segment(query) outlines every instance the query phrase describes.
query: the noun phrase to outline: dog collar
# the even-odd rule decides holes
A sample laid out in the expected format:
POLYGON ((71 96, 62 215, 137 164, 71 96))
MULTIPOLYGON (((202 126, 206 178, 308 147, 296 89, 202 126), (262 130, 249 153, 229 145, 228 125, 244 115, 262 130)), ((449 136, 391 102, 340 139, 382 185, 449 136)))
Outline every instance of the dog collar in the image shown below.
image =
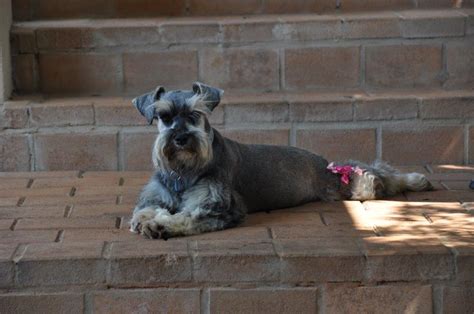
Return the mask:
POLYGON ((185 187, 185 183, 181 176, 179 176, 176 172, 172 171, 169 173, 159 173, 160 180, 167 186, 170 184, 172 189, 177 193, 184 191, 185 187))

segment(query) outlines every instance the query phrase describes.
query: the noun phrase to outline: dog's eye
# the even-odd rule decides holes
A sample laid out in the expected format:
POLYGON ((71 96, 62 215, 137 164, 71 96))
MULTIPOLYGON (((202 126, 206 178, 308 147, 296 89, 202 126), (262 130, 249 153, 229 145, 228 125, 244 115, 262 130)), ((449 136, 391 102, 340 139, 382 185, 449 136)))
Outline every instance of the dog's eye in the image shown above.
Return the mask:
POLYGON ((171 123, 172 119, 171 115, 167 114, 160 114, 159 116, 163 123, 167 124, 171 123))
POLYGON ((198 121, 200 117, 200 113, 196 111, 193 111, 189 116, 188 114, 188 119, 192 124, 196 124, 198 121))

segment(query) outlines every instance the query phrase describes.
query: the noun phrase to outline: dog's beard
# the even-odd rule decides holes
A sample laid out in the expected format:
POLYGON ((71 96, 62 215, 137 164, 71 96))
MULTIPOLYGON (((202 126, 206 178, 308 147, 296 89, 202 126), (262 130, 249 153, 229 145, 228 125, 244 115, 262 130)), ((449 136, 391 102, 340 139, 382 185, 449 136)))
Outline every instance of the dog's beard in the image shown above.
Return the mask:
POLYGON ((201 169, 205 168, 212 158, 212 145, 207 134, 204 132, 197 132, 191 137, 190 142, 186 147, 178 147, 174 144, 172 134, 168 133, 159 135, 155 143, 155 146, 153 152, 153 161, 156 168, 171 171, 171 170, 183 175, 190 173, 199 173, 201 169))

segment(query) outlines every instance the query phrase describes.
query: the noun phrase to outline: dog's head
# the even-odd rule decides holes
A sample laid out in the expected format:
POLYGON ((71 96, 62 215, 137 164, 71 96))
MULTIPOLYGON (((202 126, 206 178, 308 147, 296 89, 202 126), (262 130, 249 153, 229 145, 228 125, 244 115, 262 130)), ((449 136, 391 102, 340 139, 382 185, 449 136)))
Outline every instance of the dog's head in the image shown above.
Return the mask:
POLYGON ((213 154, 212 150, 213 132, 208 120, 208 116, 220 102, 223 91, 195 81, 192 87, 192 91, 175 91, 165 92, 164 87, 158 87, 152 92, 139 96, 133 100, 133 104, 147 120, 150 125, 154 119, 158 119, 158 128, 159 132, 153 148, 153 161, 156 168, 177 172, 182 174, 191 171, 197 171, 207 165, 212 159, 213 154))

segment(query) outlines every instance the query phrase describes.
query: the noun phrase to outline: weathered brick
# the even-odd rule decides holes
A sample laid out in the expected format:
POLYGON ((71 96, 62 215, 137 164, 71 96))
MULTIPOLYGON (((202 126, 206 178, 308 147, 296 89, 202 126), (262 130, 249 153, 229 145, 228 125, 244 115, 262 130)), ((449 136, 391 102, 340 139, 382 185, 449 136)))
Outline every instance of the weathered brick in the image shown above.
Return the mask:
POLYGON ((36 104, 32 104, 30 108, 30 126, 34 127, 57 126, 91 125, 94 124, 94 114, 92 104, 90 100, 74 100, 58 99, 53 101, 45 101, 44 103, 36 104))
POLYGON ((200 289, 174 289, 161 289, 113 290, 94 292, 92 296, 92 305, 95 313, 130 313, 137 310, 142 311, 163 311, 171 313, 200 313, 200 289))
POLYGON ((290 106, 290 121, 299 122, 311 122, 334 121, 351 121, 353 118, 352 100, 347 98, 338 97, 330 98, 322 98, 307 99, 301 98, 303 99, 294 98, 289 100, 290 106))
POLYGON ((219 39, 219 26, 217 22, 209 21, 201 21, 200 23, 186 22, 177 23, 175 22, 166 22, 161 24, 160 28, 162 36, 164 42, 173 43, 177 43, 181 44, 186 43, 217 43, 219 39))
POLYGON ((118 17, 141 17, 148 16, 146 17, 163 16, 179 16, 185 14, 186 5, 186 1, 182 0, 168 0, 156 2, 157 1, 141 0, 114 0, 115 6, 115 12, 118 17))
POLYGON ((400 37, 401 32, 400 30, 398 18, 394 13, 387 13, 367 14, 360 14, 343 15, 342 21, 343 19, 342 30, 342 38, 387 38, 400 37))
MULTIPOLYGON (((400 281, 435 280, 433 279, 445 280, 450 279, 454 273, 454 259, 447 248, 442 245, 437 238, 432 241, 428 235, 422 238, 414 238, 413 232, 408 231, 411 236, 399 235, 380 237, 366 237, 362 239, 361 247, 367 259, 367 264, 365 278, 370 281, 400 281), (416 243, 410 244, 410 240, 417 239, 416 243), (423 242, 427 243, 425 246, 423 242)), ((428 228, 428 224, 423 225, 412 223, 414 229, 418 227, 420 231, 428 228)), ((392 221, 392 224, 402 224, 403 220, 398 221, 392 221)), ((385 227, 378 228, 384 232, 385 227)))
POLYGON ((264 226, 268 227, 277 226, 300 225, 308 225, 315 226, 324 227, 322 222, 318 213, 314 211, 306 212, 308 211, 298 212, 294 212, 290 210, 281 210, 283 211, 277 210, 279 211, 273 211, 269 213, 263 212, 257 213, 253 213, 247 216, 243 226, 264 226))
POLYGON ((332 313, 351 312, 363 313, 372 312, 403 312, 426 313, 432 313, 432 290, 431 286, 408 285, 380 286, 366 287, 364 286, 331 284, 326 287, 323 299, 327 311, 332 313))
POLYGON ((252 122, 284 122, 288 121, 288 104, 284 102, 253 103, 244 100, 240 103, 230 104, 226 105, 225 120, 226 124, 230 124, 234 123, 238 124, 252 122))
POLYGON ((227 129, 221 131, 221 134, 226 137, 236 141, 240 143, 249 144, 257 144, 280 145, 289 145, 289 129, 227 129))
POLYGON ((219 86, 220 88, 227 89, 257 91, 270 91, 279 89, 278 56, 277 51, 265 49, 247 49, 233 48, 231 49, 208 49, 203 51, 200 55, 200 75, 201 79, 211 85, 219 86))
POLYGON ((77 197, 72 198, 68 196, 32 196, 26 197, 22 206, 29 207, 41 205, 43 206, 60 205, 65 206, 70 205, 73 203, 77 205, 107 204, 115 205, 117 201, 117 195, 86 195, 83 197, 77 197))
POLYGON ((83 313, 84 307, 83 300, 84 298, 82 294, 78 293, 24 293, 18 293, 0 294, 0 308, 7 313, 26 313, 30 312, 43 313, 65 313, 76 314, 83 313))
POLYGON ((105 186, 81 186, 76 188, 75 192, 75 196, 79 197, 83 197, 95 195, 121 195, 125 194, 127 195, 132 194, 137 195, 141 188, 137 186, 124 188, 123 186, 109 186, 103 185, 105 186))
POLYGON ((68 0, 66 1, 50 0, 41 1, 34 7, 33 14, 33 19, 56 19, 79 18, 102 16, 109 12, 109 1, 103 1, 98 2, 92 1, 84 1, 68 0))
POLYGON ((1 108, 0 115, 0 129, 3 128, 26 128, 28 125, 28 107, 29 101, 6 101, 1 108))
POLYGON ((14 52, 22 54, 29 53, 33 53, 37 52, 36 37, 34 29, 28 28, 16 28, 13 25, 11 32, 12 45, 12 49, 17 50, 14 52))
POLYGON ((125 86, 126 92, 147 92, 153 89, 158 85, 164 86, 167 89, 183 89, 190 88, 191 82, 197 80, 198 75, 197 62, 197 53, 194 51, 167 51, 151 53, 126 53, 123 58, 124 66, 125 86), (153 75, 146 74, 153 73, 153 75))
POLYGON ((0 191, 7 189, 13 189, 17 188, 21 189, 26 188, 29 182, 29 179, 25 178, 8 178, 8 180, 5 179, 0 182, 0 191))
MULTIPOLYGON (((227 229, 219 231, 212 232, 186 237, 187 240, 211 240, 218 241, 222 240, 229 241, 252 241, 256 240, 261 241, 266 241, 270 240, 268 229, 264 227, 246 227, 241 225, 235 228, 227 229)), ((171 241, 179 241, 179 238, 172 238, 171 241)))
POLYGON ((64 207, 60 206, 38 206, 34 207, 3 207, 0 212, 0 219, 11 218, 34 218, 38 217, 41 218, 50 217, 54 217, 58 218, 64 216, 64 207))
POLYGON ((264 1, 263 8, 263 13, 270 14, 278 14, 301 13, 319 13, 331 10, 335 8, 335 3, 331 0, 297 0, 293 1, 275 0, 268 0, 264 1))
POLYGON ((108 98, 94 101, 95 119, 95 123, 98 125, 119 125, 123 126, 140 125, 147 125, 147 121, 132 104, 130 99, 126 98, 108 98))
POLYGON ((454 89, 460 89, 464 87, 470 89, 474 84, 474 44, 448 44, 446 47, 447 69, 449 77, 445 85, 447 88, 454 89))
POLYGON ((374 129, 357 129, 335 130, 324 129, 318 130, 304 129, 306 130, 297 130, 296 139, 297 146, 303 148, 320 155, 329 160, 336 160, 340 161, 350 159, 359 160, 369 162, 375 159, 376 155, 376 137, 374 129))
POLYGON ((398 127, 388 127, 383 129, 382 134, 382 159, 393 164, 407 165, 433 163, 433 164, 454 163, 462 163, 464 154, 463 131, 461 127, 442 126, 438 127, 428 127, 405 126, 402 125, 398 127), (400 143, 410 143, 409 145, 400 143))
POLYGON ((122 155, 123 163, 123 170, 153 170, 152 153, 152 148, 155 140, 158 134, 156 130, 151 130, 148 132, 123 132, 121 136, 122 155))
POLYGON ((341 0, 340 8, 344 11, 356 11, 379 10, 402 9, 414 8, 413 2, 409 0, 341 0))
POLYGON ((117 137, 115 133, 99 133, 94 132, 90 133, 40 133, 35 135, 35 143, 36 165, 36 170, 65 170, 69 169, 100 170, 115 170, 117 167, 117 137))
POLYGON ((420 110, 420 117, 424 119, 453 119, 474 118, 474 95, 468 96, 459 95, 459 97, 427 97, 422 99, 422 104, 420 110))
POLYGON ((273 17, 266 17, 254 16, 246 19, 238 18, 230 18, 226 19, 221 23, 222 35, 222 42, 268 42, 280 39, 285 39, 286 35, 279 32, 282 27, 281 23, 273 17))
POLYGON ((189 8, 190 14, 195 16, 224 15, 239 15, 252 14, 259 13, 261 8, 261 1, 257 0, 246 0, 237 2, 230 0, 225 0, 217 2, 210 0, 202 1, 204 0, 189 0, 189 8))
POLYGON ((21 259, 17 264, 17 283, 21 286, 46 286, 67 285, 90 284, 99 284, 105 282, 105 261, 101 259, 103 246, 103 242, 97 241, 94 242, 61 244, 63 243, 42 243, 32 244, 28 246, 25 253, 21 259))
POLYGON ((210 311, 213 313, 276 313, 316 313, 318 308, 317 299, 318 294, 316 288, 310 288, 274 289, 270 288, 238 290, 229 288, 214 288, 210 290, 210 311))
POLYGON ((194 280, 200 282, 273 282, 279 280, 279 259, 275 254, 271 243, 265 241, 248 239, 250 240, 230 241, 217 241, 207 240, 197 241, 192 244, 195 250, 193 268, 194 280))
POLYGON ((84 218, 27 218, 19 219, 15 227, 15 230, 47 229, 88 229, 86 228, 95 229, 93 228, 107 229, 107 228, 111 229, 115 228, 116 220, 114 217, 92 217, 84 218))
POLYGON ((159 31, 159 27, 155 20, 144 20, 142 21, 134 19, 127 20, 121 19, 116 19, 114 20, 107 20, 100 25, 100 27, 87 29, 81 34, 83 38, 82 43, 82 47, 88 48, 99 47, 108 47, 146 45, 159 44, 162 39, 159 31))
POLYGON ((15 90, 21 93, 30 93, 38 91, 38 67, 37 62, 33 54, 22 54, 20 55, 12 56, 13 75, 13 79, 15 90))
POLYGON ((313 238, 308 241, 303 241, 296 239, 282 239, 274 241, 275 249, 281 260, 281 281, 286 282, 324 282, 331 281, 335 282, 340 281, 359 281, 363 278, 364 262, 364 258, 358 248, 355 240, 351 237, 343 238, 313 238))
POLYGON ((455 11, 444 10, 440 11, 428 11, 418 10, 416 11, 406 11, 401 14, 401 28, 403 37, 408 38, 423 38, 457 36, 463 36, 464 34, 465 17, 455 11))
POLYGON ((12 1, 12 9, 13 17, 14 21, 20 21, 27 20, 31 19, 32 14, 32 10, 31 1, 29 0, 16 0, 12 1))
POLYGON ((413 97, 394 98, 381 96, 383 97, 362 97, 355 100, 355 120, 390 120, 413 119, 417 118, 418 114, 418 100, 413 97))
MULTIPOLYGON (((14 253, 17 248, 17 245, 13 243, 8 243, 4 244, 0 244, 0 287, 8 287, 13 285, 14 270, 14 266, 12 260, 14 253)), ((0 303, 1 305, 1 300, 0 303)))
POLYGON ((417 0, 417 7, 420 8, 458 8, 463 4, 465 5, 466 3, 462 3, 458 1, 446 0, 417 0))
MULTIPOLYGON (((93 217, 107 216, 118 217, 127 215, 132 213, 133 208, 128 205, 95 204, 89 205, 82 204, 81 206, 76 204, 72 210, 71 217, 88 217, 95 216, 93 217)), ((128 223, 127 221, 123 221, 124 224, 128 223)))
POLYGON ((293 226, 276 226, 271 228, 273 238, 278 239, 284 239, 327 238, 361 237, 375 236, 375 233, 371 230, 360 230, 352 226, 346 225, 336 225, 321 227, 322 226, 300 225, 297 227, 293 226))
POLYGON ((23 189, 13 188, 0 190, 0 197, 21 196, 26 196, 24 197, 33 196, 68 196, 71 189, 67 187, 55 187, 57 188, 41 189, 42 188, 36 189, 31 189, 27 188, 23 189))
POLYGON ((365 48, 366 72, 366 82, 370 87, 379 88, 403 88, 426 87, 437 87, 441 85, 442 80, 440 76, 442 68, 441 45, 389 45, 387 46, 369 46, 365 48))
POLYGON ((28 136, 25 134, 2 134, 0 137, 0 171, 30 171, 30 153, 28 141, 28 136))
POLYGON ((469 154, 469 161, 470 163, 474 163, 474 127, 471 127, 469 130, 469 145, 468 149, 470 153, 469 154))
POLYGON ((330 88, 357 87, 359 84, 360 51, 359 47, 320 47, 322 48, 285 49, 285 59, 284 63, 285 71, 285 88, 291 90, 318 88, 330 88))
POLYGON ((102 241, 114 242, 121 241, 132 241, 136 243, 139 241, 146 241, 146 239, 142 237, 137 237, 137 235, 132 233, 127 229, 69 229, 64 231, 62 241, 63 243, 76 242, 90 242, 97 241, 98 238, 102 241))
POLYGON ((456 287, 447 286, 443 288, 443 312, 448 313, 448 312, 457 313, 470 313, 474 312, 474 288, 466 286, 464 287, 460 286, 456 287))
POLYGON ((83 48, 88 46, 88 41, 91 41, 86 37, 91 36, 90 30, 86 28, 75 26, 70 26, 50 28, 40 28, 36 30, 36 38, 38 49, 43 50, 55 50, 74 49, 78 49, 83 48))
POLYGON ((7 230, 9 231, 3 230, 5 231, 0 231, 1 236, 0 241, 1 244, 16 244, 39 243, 43 243, 54 242, 58 233, 58 230, 39 230, 17 231, 13 231, 7 230))
MULTIPOLYGON (((463 10, 463 13, 467 16, 466 27, 466 33, 470 35, 474 34, 474 9, 466 9, 468 10, 463 10)), ((474 5, 472 3, 470 7, 473 7, 474 5)))
POLYGON ((81 93, 96 94, 116 92, 121 91, 122 78, 121 77, 121 59, 118 55, 110 54, 85 54, 73 53, 65 54, 58 53, 54 54, 41 54, 39 58, 39 74, 41 91, 49 93, 81 93))
POLYGON ((26 178, 30 179, 43 178, 77 178, 79 172, 77 171, 52 171, 48 172, 44 171, 43 172, 39 171, 35 172, 27 171, 18 171, 14 172, 0 172, 0 178, 26 178))
MULTIPOLYGON (((192 271, 191 258, 188 253, 187 243, 183 241, 145 241, 135 242, 118 242, 113 244, 110 256, 110 277, 107 281, 114 286, 137 284, 143 286, 161 284, 165 282, 171 282, 173 283, 191 281, 192 276, 191 271, 192 271)), ((134 236, 140 237, 138 234, 134 236)))
POLYGON ((0 206, 8 206, 12 207, 17 206, 17 204, 20 198, 18 197, 3 197, 1 198, 0 199, 0 206))
POLYGON ((272 32, 275 38, 280 40, 299 41, 310 41, 326 39, 339 39, 342 35, 342 24, 339 17, 327 15, 295 15, 283 17, 283 22, 276 25, 272 32))

